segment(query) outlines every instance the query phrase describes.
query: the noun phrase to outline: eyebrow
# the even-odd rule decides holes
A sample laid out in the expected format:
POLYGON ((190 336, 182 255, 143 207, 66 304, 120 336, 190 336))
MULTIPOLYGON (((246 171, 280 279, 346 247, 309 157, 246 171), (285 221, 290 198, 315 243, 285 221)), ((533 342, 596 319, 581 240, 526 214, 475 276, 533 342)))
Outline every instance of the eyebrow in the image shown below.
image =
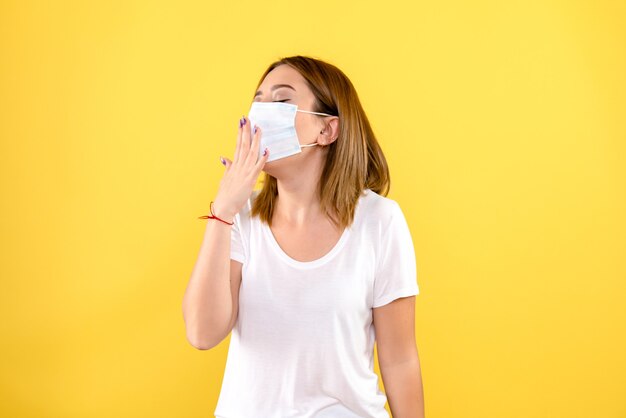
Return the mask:
MULTIPOLYGON (((279 88, 285 87, 290 88, 295 91, 295 88, 290 85, 286 84, 277 84, 273 86, 269 89, 273 91, 279 88)), ((262 90, 257 91, 254 97, 256 97, 263 93, 261 91, 262 90)))

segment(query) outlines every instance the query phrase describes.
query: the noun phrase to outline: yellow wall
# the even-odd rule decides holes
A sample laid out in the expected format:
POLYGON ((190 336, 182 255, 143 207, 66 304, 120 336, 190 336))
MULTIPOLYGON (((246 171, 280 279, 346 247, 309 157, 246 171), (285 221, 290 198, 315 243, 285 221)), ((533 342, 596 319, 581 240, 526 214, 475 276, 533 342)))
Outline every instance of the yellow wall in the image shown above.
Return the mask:
POLYGON ((196 219, 207 212, 223 172, 218 156, 233 156, 238 118, 248 110, 251 93, 264 68, 276 58, 296 54, 312 55, 340 66, 354 83, 391 166, 392 197, 402 205, 414 237, 421 294, 416 299, 416 336, 422 364, 427 418, 626 417, 626 310, 623 303, 626 292, 626 77, 626 9, 621 1, 556 1, 340 2, 323 0, 312 2, 170 2, 158 5, 151 1, 0 2, 1 274, 0 417, 212 417, 220 387, 229 339, 210 351, 197 351, 186 341, 181 307, 182 297, 198 252, 206 220, 196 219))

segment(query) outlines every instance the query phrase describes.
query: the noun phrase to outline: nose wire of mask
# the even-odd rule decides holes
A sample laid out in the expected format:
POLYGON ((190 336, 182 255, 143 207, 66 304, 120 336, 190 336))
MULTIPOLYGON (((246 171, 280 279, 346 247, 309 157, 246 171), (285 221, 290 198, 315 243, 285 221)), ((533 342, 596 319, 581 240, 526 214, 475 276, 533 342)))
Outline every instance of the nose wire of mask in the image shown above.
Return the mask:
POLYGON ((266 146, 269 150, 269 156, 267 162, 297 154, 302 152, 301 148, 314 146, 319 144, 316 143, 304 145, 300 145, 295 126, 295 120, 296 112, 301 112, 322 115, 333 116, 325 113, 306 111, 297 109, 297 105, 280 102, 253 102, 248 113, 251 128, 256 125, 261 128, 261 139, 258 156, 260 159, 266 146))

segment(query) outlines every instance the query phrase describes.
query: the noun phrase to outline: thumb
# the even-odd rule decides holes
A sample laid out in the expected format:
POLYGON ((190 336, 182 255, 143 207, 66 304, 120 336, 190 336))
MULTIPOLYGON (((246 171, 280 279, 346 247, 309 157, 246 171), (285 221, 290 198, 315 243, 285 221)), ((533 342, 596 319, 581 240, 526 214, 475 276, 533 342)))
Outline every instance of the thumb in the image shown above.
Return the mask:
POLYGON ((232 165, 232 161, 227 158, 223 157, 220 157, 220 159, 222 163, 226 168, 227 169, 232 165))

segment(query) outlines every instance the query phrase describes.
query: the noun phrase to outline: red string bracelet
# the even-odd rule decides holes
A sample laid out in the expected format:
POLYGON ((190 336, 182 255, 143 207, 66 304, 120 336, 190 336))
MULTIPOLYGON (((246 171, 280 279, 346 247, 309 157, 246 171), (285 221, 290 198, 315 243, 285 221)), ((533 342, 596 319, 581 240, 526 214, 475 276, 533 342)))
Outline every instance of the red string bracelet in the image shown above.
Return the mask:
POLYGON ((233 225, 235 223, 233 222, 228 222, 219 218, 220 217, 215 216, 214 212, 213 211, 213 201, 211 201, 210 204, 210 211, 212 216, 206 215, 198 217, 198 219, 215 219, 220 221, 229 225, 233 225))

